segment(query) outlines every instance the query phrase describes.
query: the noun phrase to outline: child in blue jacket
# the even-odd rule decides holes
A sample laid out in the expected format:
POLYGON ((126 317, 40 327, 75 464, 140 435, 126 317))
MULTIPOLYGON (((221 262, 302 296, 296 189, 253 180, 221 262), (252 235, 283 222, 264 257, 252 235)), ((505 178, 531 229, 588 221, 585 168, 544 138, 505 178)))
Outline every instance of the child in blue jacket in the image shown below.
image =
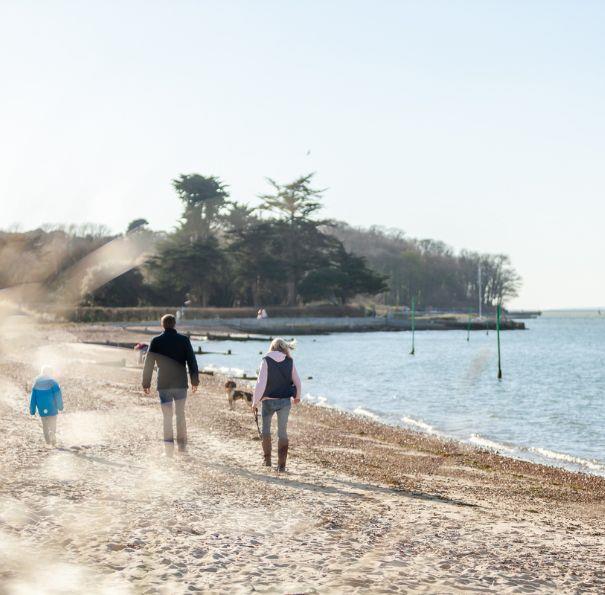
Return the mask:
POLYGON ((35 380, 31 394, 30 407, 30 411, 31 415, 35 415, 37 409, 42 421, 44 437, 47 444, 56 446, 56 425, 58 412, 63 410, 63 404, 61 391, 59 385, 52 377, 53 370, 47 366, 43 366, 41 373, 35 380))

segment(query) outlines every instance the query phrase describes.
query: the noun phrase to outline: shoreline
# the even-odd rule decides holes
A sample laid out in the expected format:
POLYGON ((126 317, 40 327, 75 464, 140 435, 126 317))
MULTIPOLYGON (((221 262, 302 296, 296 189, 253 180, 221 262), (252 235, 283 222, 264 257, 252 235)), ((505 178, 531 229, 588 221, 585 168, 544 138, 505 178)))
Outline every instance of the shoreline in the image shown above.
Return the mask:
MULTIPOLYGON (((440 434, 434 434, 420 430, 416 430, 377 419, 331 405, 326 406, 306 401, 301 402, 300 410, 311 408, 318 412, 321 418, 324 413, 331 412, 338 416, 345 416, 353 424, 357 422, 363 426, 373 423, 377 434, 390 434, 390 432, 402 432, 401 440, 414 442, 417 448, 429 443, 428 452, 439 452, 441 449, 467 451, 479 457, 487 456, 491 464, 498 460, 498 467, 507 467, 511 463, 518 463, 522 468, 527 465, 536 466, 536 473, 541 475, 560 472, 587 478, 594 478, 598 482, 602 482, 605 496, 605 477, 598 474, 575 470, 570 470, 560 466, 541 463, 496 452, 492 449, 482 447, 468 443, 458 438, 440 434)), ((214 372, 210 375, 200 375, 212 388, 216 396, 222 397, 224 381, 232 376, 214 372)), ((81 341, 90 340, 97 337, 98 329, 93 325, 74 324, 75 333, 81 341)), ((118 325, 111 327, 110 332, 115 341, 124 333, 133 338, 132 342, 149 338, 149 335, 140 336, 118 325)), ((245 382, 249 382, 253 387, 253 379, 241 379, 245 382)), ((107 333, 106 326, 101 332, 107 333)), ((106 345, 99 341, 98 346, 106 345)), ((121 349, 109 347, 116 350, 121 349)))
POLYGON ((602 547, 605 531, 605 478, 533 464, 324 407, 305 404, 293 408, 289 430, 291 445, 286 476, 262 468, 260 445, 252 415, 242 402, 229 412, 220 377, 201 376, 201 390, 187 399, 190 437, 189 455, 168 459, 162 458, 161 417, 156 394, 145 398, 139 389, 141 369, 134 365, 114 366, 120 349, 83 343, 103 339, 124 340, 127 332, 83 325, 30 326, 4 329, 0 346, 0 429, 5 436, 0 463, 0 542, 10 545, 0 550, 0 586, 7 591, 45 592, 48 581, 69 580, 66 592, 102 593, 115 588, 128 592, 184 592, 188 589, 223 593, 274 592, 463 592, 474 589, 505 594, 521 590, 600 593, 605 587, 602 547), (44 449, 38 421, 25 413, 26 385, 45 360, 60 368, 66 411, 59 419, 60 449, 44 449), (54 578, 22 564, 24 555, 50 563, 54 578))
MULTIPOLYGON (((343 317, 311 317, 255 319, 238 318, 190 319, 179 320, 179 328, 184 332, 188 332, 193 335, 208 334, 264 335, 268 337, 272 335, 314 335, 355 332, 363 333, 370 332, 411 332, 413 327, 415 331, 468 331, 477 332, 496 329, 496 319, 492 317, 468 320, 460 316, 418 316, 413 325, 411 318, 361 317, 343 317)), ((50 324, 55 324, 115 327, 135 329, 157 328, 157 321, 149 320, 134 320, 119 322, 106 321, 92 322, 55 322, 50 324)), ((500 326, 501 331, 513 331, 526 330, 525 323, 511 318, 501 319, 500 326)))
POLYGON ((442 431, 431 426, 422 420, 408 417, 408 421, 390 422, 381 418, 379 414, 369 411, 360 411, 364 407, 358 407, 353 410, 348 410, 329 403, 315 403, 311 401, 305 400, 306 403, 316 407, 322 407, 350 414, 362 419, 369 419, 379 424, 400 429, 407 432, 412 432, 441 440, 452 441, 466 447, 481 451, 486 451, 505 458, 580 474, 605 478, 604 464, 566 453, 555 451, 540 446, 524 447, 513 444, 499 443, 497 440, 474 433, 466 440, 442 431), (552 461, 560 461, 559 465, 552 461))
MULTIPOLYGON (((315 402, 303 396, 303 403, 311 405, 358 416, 363 419, 368 419, 387 426, 424 435, 438 439, 457 442, 461 445, 479 450, 484 450, 502 457, 575 473, 585 474, 598 477, 605 478, 605 471, 601 463, 570 454, 556 451, 549 448, 538 446, 527 447, 514 444, 504 444, 495 439, 473 433, 469 439, 464 439, 433 428, 429 430, 421 426, 429 426, 423 420, 411 419, 409 423, 403 422, 390 422, 381 418, 379 414, 370 411, 358 412, 335 405, 328 402, 322 403, 315 402), (477 439, 478 443, 473 443, 473 436, 477 439), (510 450, 511 452, 500 452, 510 450)), ((137 342, 148 341, 155 331, 160 332, 159 327, 153 331, 145 331, 140 337, 132 328, 128 329, 118 324, 110 326, 114 340, 97 340, 87 341, 91 344, 126 349, 130 353, 130 348, 137 342), (115 340, 115 333, 121 334, 127 332, 131 342, 115 340), (133 332, 136 340, 131 337, 133 332)), ((211 370, 210 375, 224 380, 237 378, 231 375, 211 370)), ((238 379, 245 382, 250 382, 250 389, 254 386, 254 377, 238 379)), ((84 325, 78 324, 86 333, 88 328, 93 328, 97 325, 84 325)), ((200 365, 200 372, 204 369, 200 365)), ((355 409, 364 409, 362 406, 355 409)), ((103 324, 104 330, 108 328, 103 324)))
POLYGON ((592 460, 584 459, 575 455, 560 452, 538 446, 524 447, 518 445, 501 443, 494 439, 474 433, 466 440, 439 430, 419 419, 406 418, 410 421, 391 422, 381 419, 380 415, 369 411, 359 411, 363 407, 358 407, 352 411, 327 403, 317 403, 304 401, 313 406, 322 407, 347 413, 360 418, 366 418, 380 424, 442 440, 455 442, 463 446, 478 450, 480 452, 486 451, 505 458, 529 463, 550 468, 564 470, 569 472, 605 478, 605 469, 603 464, 592 460), (424 425, 429 427, 432 429, 424 429, 424 425))

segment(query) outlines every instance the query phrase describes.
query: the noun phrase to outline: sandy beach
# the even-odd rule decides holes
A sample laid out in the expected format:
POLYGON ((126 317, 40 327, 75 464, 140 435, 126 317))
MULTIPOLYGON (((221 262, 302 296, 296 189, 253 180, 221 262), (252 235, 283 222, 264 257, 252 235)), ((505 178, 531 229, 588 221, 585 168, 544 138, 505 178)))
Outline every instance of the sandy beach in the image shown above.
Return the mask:
POLYGON ((189 452, 167 459, 161 439, 161 414, 156 393, 145 397, 140 390, 141 371, 131 351, 83 342, 136 341, 144 337, 115 326, 37 325, 21 316, 4 323, 0 341, 0 430, 3 436, 0 460, 0 593, 249 593, 528 592, 599 593, 605 592, 605 479, 511 459, 306 403, 293 410, 289 429, 291 445, 287 475, 262 468, 260 444, 251 411, 240 401, 235 411, 228 411, 220 377, 202 376, 201 390, 188 398, 189 452), (44 362, 57 367, 66 407, 58 422, 59 448, 45 447, 39 418, 30 416, 27 407, 31 382, 44 362))

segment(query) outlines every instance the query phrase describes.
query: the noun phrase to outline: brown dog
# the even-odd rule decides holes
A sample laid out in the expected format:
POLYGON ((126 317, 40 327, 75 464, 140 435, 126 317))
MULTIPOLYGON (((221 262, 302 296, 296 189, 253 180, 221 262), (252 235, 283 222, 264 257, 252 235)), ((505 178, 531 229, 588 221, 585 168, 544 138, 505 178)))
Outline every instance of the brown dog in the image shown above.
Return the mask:
POLYGON ((236 389, 236 382, 230 380, 225 383, 225 389, 227 396, 230 409, 233 410, 235 407, 235 401, 240 400, 245 400, 251 406, 253 396, 251 392, 236 389))

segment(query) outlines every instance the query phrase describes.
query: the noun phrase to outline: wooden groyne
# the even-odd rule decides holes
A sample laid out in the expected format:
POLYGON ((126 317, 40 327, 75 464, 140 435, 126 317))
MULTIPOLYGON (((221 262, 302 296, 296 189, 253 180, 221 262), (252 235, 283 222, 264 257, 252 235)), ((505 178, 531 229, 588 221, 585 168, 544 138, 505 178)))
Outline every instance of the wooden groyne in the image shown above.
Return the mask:
POLYGON ((133 350, 137 343, 135 342, 127 342, 104 340, 106 341, 82 341, 82 343, 92 345, 104 346, 121 348, 133 350))

